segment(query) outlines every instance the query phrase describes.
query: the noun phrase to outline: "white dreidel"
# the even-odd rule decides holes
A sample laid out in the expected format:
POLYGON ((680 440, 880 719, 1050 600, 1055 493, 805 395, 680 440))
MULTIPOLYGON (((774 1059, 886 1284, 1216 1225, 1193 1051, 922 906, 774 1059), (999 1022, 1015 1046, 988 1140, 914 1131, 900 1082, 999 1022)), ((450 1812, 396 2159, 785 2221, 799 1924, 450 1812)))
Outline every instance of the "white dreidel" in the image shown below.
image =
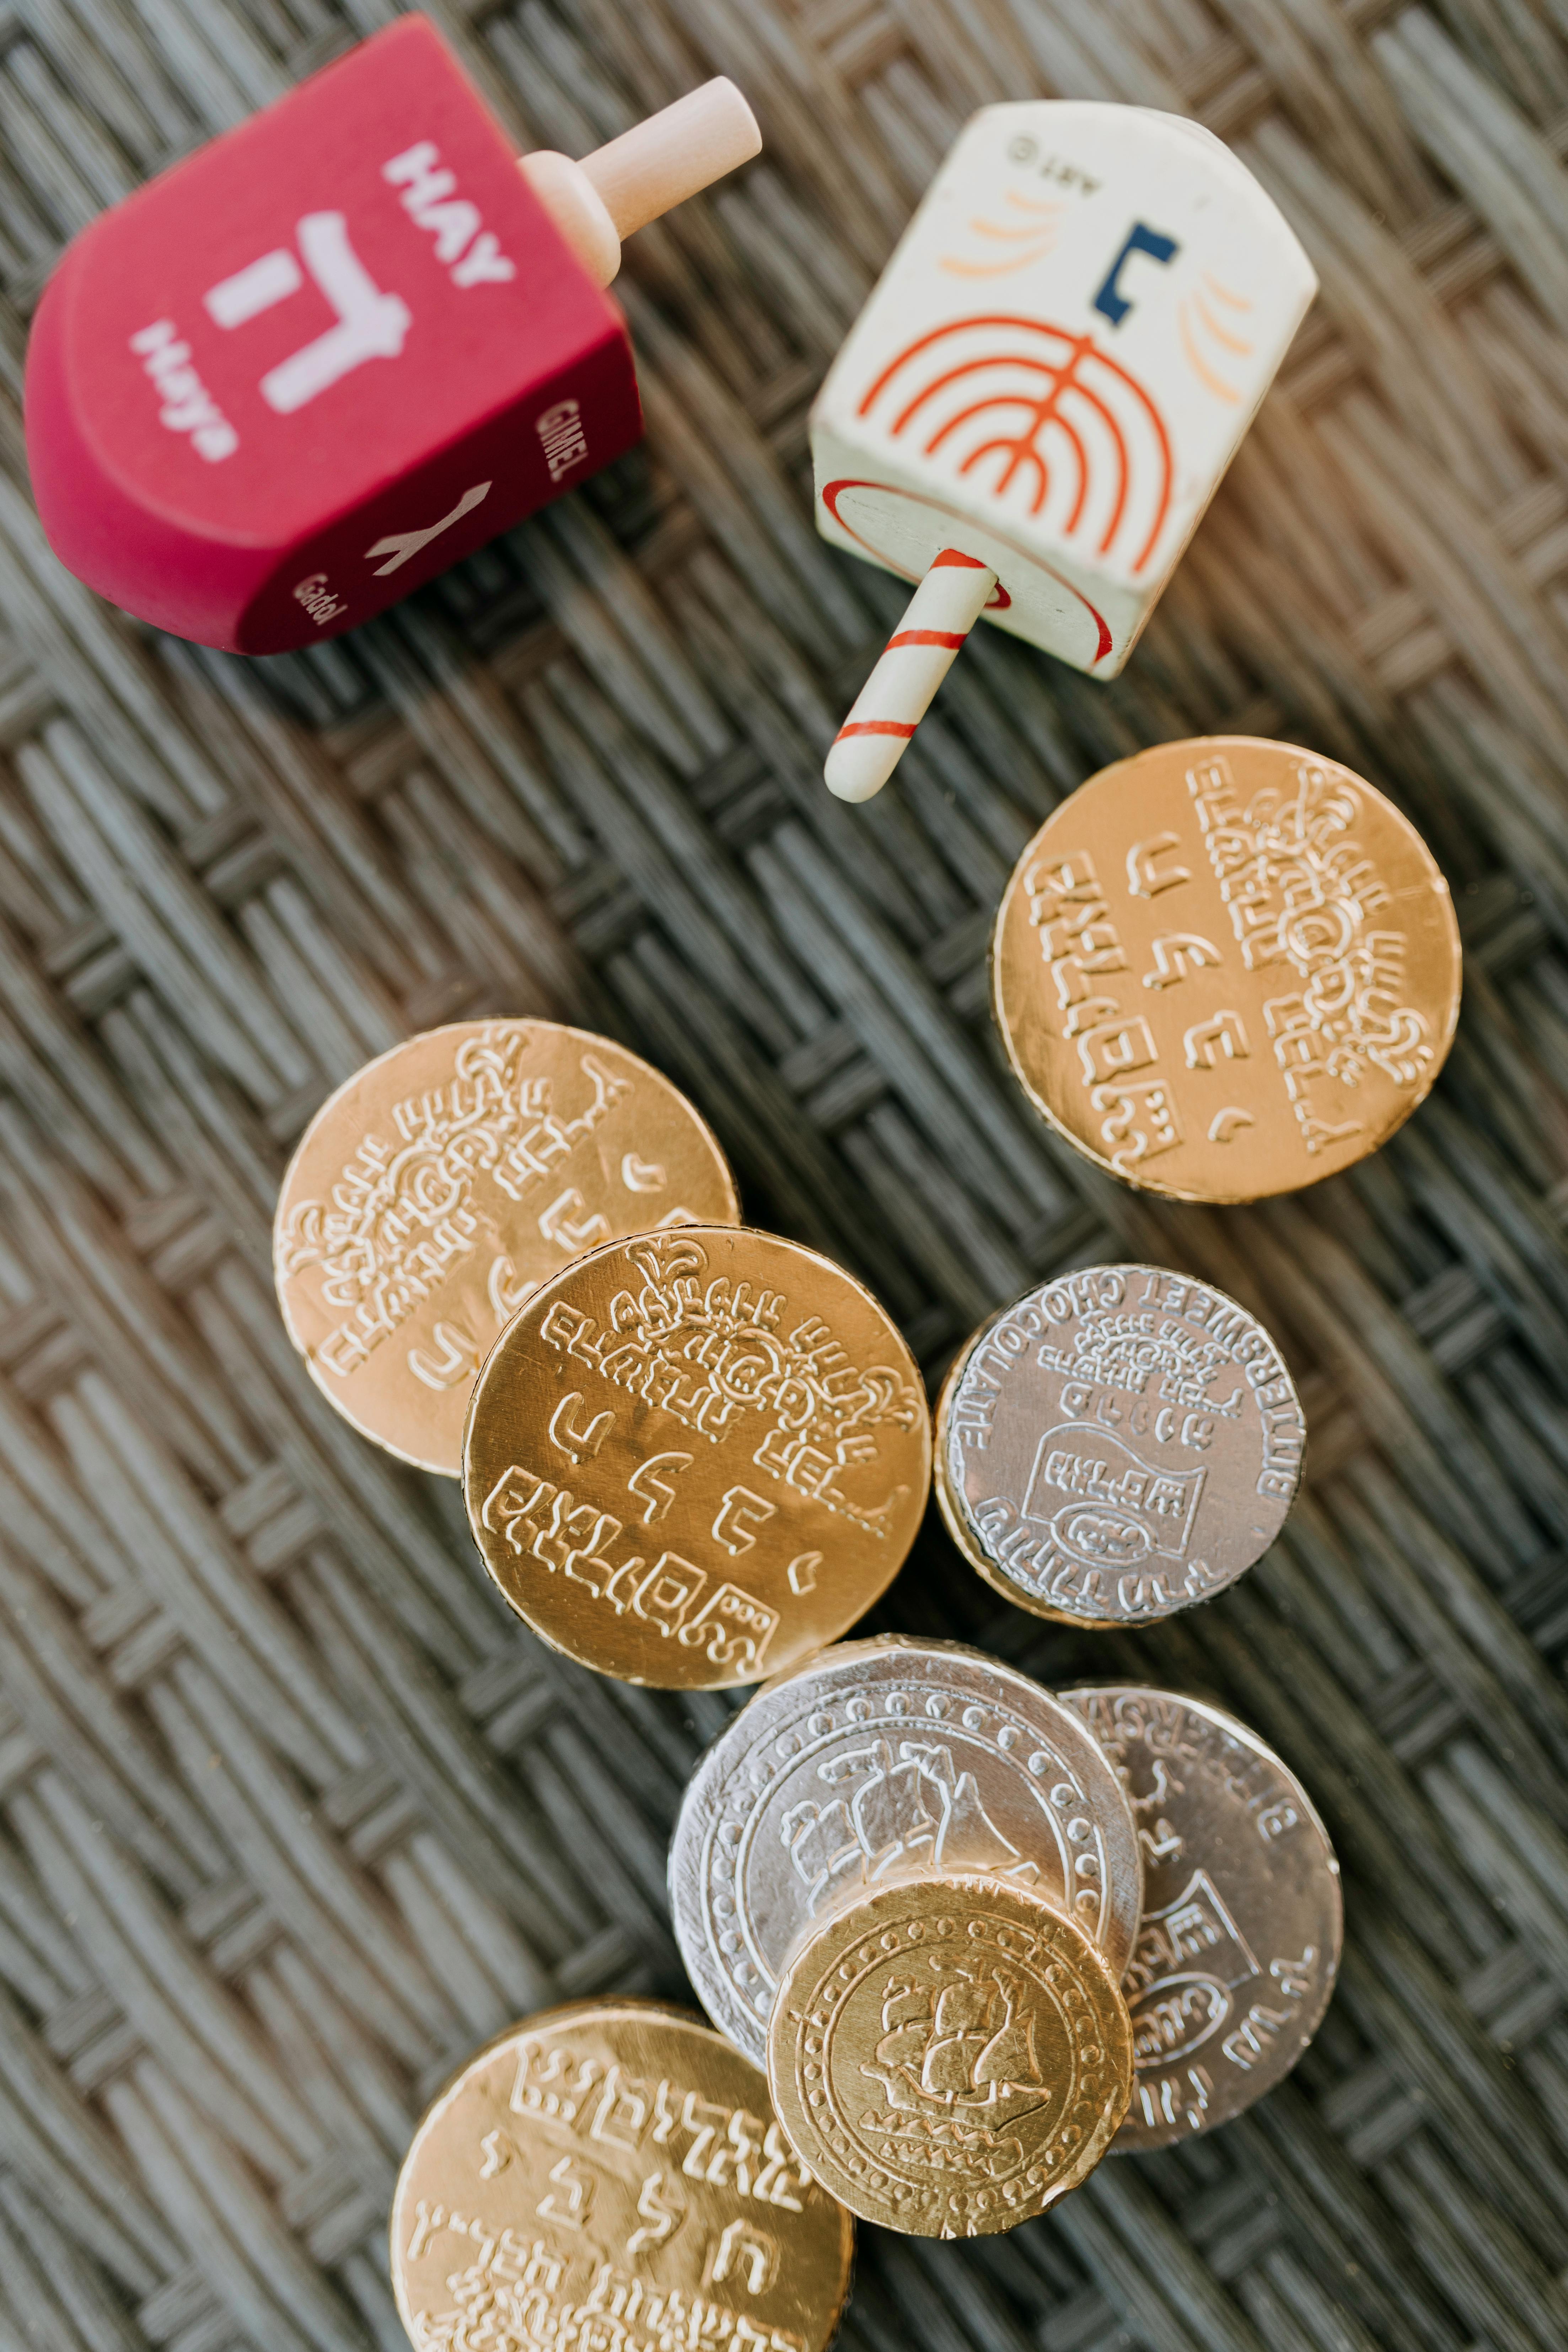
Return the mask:
POLYGON ((1309 259, 1276 206, 1239 160, 1201 126, 1153 110, 1093 102, 1038 101, 983 109, 961 132, 831 368, 810 418, 817 528, 834 544, 921 584, 828 757, 826 778, 840 798, 867 799, 887 780, 967 633, 980 615, 1100 680, 1119 673, 1264 396, 1317 289, 1309 259))

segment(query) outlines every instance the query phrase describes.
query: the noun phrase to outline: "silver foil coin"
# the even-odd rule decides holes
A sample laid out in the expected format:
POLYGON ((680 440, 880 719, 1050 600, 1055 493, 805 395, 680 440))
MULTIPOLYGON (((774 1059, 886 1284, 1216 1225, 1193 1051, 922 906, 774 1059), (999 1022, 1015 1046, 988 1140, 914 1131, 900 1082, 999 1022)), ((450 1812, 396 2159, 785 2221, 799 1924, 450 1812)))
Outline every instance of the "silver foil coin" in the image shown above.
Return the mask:
POLYGON ((763 1686, 700 1761, 683 1801, 670 1850, 669 1885, 676 1933, 690 1978, 710 2017, 748 2055, 763 2063, 769 2014, 782 1967, 799 1938, 844 1904, 898 1874, 984 1874, 1021 1885, 1077 1918, 1120 1975, 1131 1952, 1141 1912, 1139 1843, 1120 1778, 1076 1712, 1022 1675, 962 1644, 886 1637, 835 1645, 763 1686))
POLYGON ((1339 1867, 1324 1825, 1295 1776, 1254 1732, 1216 1706, 1161 1691, 1120 1685, 1064 1692, 1117 1766, 1131 1802, 1143 1854, 1145 1909, 1123 1986, 1134 2030, 1133 2099, 1112 2144, 1113 2152, 1151 2150, 1228 2122, 1285 2077, 1310 2042, 1331 1997, 1341 1952, 1342 1916, 1339 1867))
POLYGON ((1300 1401, 1275 1341, 1248 1311, 1215 1287, 1148 1265, 1107 1265, 1074 1271, 1033 1290, 977 1331, 952 1369, 937 1406, 935 1465, 938 1499, 951 1533, 973 1567, 1007 1598, 1043 1616, 1085 1626, 1150 1623, 1222 1590, 1260 1558, 1283 1525, 1299 1483, 1306 1433, 1300 1401))

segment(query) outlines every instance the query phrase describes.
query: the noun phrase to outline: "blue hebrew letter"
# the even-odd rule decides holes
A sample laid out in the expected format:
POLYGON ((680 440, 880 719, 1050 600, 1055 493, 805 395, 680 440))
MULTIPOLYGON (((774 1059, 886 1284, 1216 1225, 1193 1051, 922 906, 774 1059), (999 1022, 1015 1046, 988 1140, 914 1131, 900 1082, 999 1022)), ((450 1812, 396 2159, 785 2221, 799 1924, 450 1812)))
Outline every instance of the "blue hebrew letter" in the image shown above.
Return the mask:
POLYGON ((1129 299, 1119 293, 1118 283, 1123 269, 1133 252, 1143 252, 1162 265, 1169 264, 1179 250, 1178 241, 1139 222, 1134 224, 1092 301, 1092 307, 1106 316, 1112 325, 1118 327, 1132 305, 1129 299))

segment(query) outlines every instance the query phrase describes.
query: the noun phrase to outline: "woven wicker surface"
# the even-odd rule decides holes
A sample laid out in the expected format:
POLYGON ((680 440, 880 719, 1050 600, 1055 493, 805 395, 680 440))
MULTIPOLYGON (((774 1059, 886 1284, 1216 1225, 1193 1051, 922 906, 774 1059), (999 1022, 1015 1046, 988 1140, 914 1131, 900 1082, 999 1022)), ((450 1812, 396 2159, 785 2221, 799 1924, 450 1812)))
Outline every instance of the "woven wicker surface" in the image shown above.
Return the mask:
POLYGON ((1309 1487, 1283 1540, 1240 1588, 1151 1637, 1080 1643, 997 1605, 933 1530, 874 1622, 978 1639, 1052 1679, 1105 1667, 1210 1689, 1275 1740, 1317 1795, 1346 1864, 1350 1948, 1328 2025, 1293 2082, 1212 2142, 1106 2167, 1055 2216, 972 2249, 865 2237, 848 2345, 943 2351, 1501 2352, 1568 2343, 1568 8, 1551 0, 538 0, 442 17, 523 142, 582 151, 710 70, 731 70, 758 103, 765 158, 631 245, 626 277, 650 432, 637 456, 363 634, 305 656, 246 667, 132 628, 53 563, 27 504, 16 408, 27 312, 63 241, 104 204, 381 22, 383 0, 5 0, 0 11, 0 2346, 324 2352, 402 2344, 384 2278, 389 2184, 422 2098, 474 2042, 528 2009, 596 1989, 680 1990, 661 1885, 668 1827, 689 1760, 726 1712, 610 1685, 547 1657, 486 1590, 450 1488, 400 1472, 331 1418, 289 1358, 268 1285, 268 1216, 289 1144, 330 1086, 400 1034, 461 1014, 549 1012, 624 1036, 689 1087, 733 1154, 752 1214, 842 1255, 888 1297, 932 1376, 979 1315, 1065 1260, 1129 1250, 1203 1270, 1266 1314, 1301 1379, 1312 1433, 1309 1487), (975 104, 1040 91, 1190 110, 1237 145, 1285 205, 1322 277, 1322 300, 1125 679, 1106 691, 982 631, 889 793, 858 813, 826 800, 818 761, 898 593, 812 537, 803 425, 811 391, 947 140, 975 104), (1055 1151, 1001 1073, 984 1011, 984 941, 1006 868, 1038 817, 1087 772, 1140 743, 1215 728, 1291 735, 1339 754, 1402 798, 1446 862, 1467 940, 1467 1009, 1447 1075, 1416 1121, 1353 1177, 1255 1213, 1154 1210, 1055 1151))

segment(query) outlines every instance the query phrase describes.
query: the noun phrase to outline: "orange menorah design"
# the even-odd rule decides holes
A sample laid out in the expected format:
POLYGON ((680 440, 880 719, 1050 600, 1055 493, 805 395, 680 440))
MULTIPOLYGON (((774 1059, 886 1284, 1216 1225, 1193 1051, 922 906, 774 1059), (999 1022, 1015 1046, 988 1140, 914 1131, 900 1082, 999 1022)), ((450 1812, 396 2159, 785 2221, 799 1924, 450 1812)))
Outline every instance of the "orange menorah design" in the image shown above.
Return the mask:
POLYGON ((860 418, 879 416, 893 439, 912 432, 927 459, 945 451, 959 478, 973 477, 998 500, 1006 500, 1020 479, 1028 514, 1051 520, 1065 538, 1074 538, 1089 517, 1094 551, 1102 556, 1134 546, 1128 569, 1136 576, 1150 562, 1170 509, 1174 468, 1171 436, 1160 407, 1136 376, 1099 344, 1094 335, 1018 314, 984 314, 950 320, 913 340, 882 367, 857 405, 860 418))

